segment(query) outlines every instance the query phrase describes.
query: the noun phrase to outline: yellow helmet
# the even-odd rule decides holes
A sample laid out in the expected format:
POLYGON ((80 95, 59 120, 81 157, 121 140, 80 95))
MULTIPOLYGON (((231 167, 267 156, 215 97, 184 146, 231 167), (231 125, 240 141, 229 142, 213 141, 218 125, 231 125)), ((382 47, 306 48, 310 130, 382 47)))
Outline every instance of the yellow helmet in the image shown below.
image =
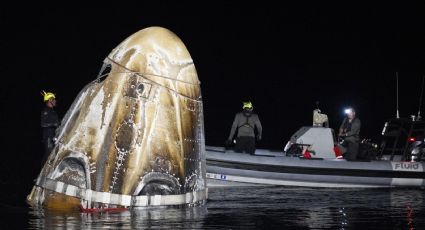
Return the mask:
POLYGON ((41 94, 42 94, 44 101, 45 102, 52 98, 55 99, 55 94, 54 94, 50 92, 46 92, 43 90, 41 94))
POLYGON ((243 102, 243 109, 253 109, 253 106, 251 102, 249 101, 247 102, 243 102))

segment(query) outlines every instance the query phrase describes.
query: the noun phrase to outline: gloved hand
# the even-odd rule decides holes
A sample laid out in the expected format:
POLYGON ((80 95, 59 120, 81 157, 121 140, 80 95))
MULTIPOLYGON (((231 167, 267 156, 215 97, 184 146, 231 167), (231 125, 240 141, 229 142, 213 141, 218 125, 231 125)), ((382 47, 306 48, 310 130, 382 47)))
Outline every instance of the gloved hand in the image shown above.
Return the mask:
POLYGON ((227 139, 225 142, 226 147, 227 146, 230 146, 232 142, 232 140, 231 139, 227 139))
POLYGON ((260 141, 261 139, 261 135, 257 135, 256 138, 257 141, 260 141))

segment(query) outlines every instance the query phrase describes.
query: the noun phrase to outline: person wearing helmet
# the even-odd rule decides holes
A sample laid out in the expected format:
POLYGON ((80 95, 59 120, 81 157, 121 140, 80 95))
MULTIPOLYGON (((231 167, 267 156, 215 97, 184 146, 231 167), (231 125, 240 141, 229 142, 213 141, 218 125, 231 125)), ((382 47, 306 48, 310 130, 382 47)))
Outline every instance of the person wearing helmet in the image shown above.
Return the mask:
POLYGON ((59 126, 59 119, 57 114, 54 108, 56 105, 56 98, 54 93, 48 92, 43 91, 42 94, 45 105, 41 113, 41 125, 43 133, 42 134, 42 141, 44 145, 45 151, 42 161, 42 165, 43 165, 54 146, 54 140, 56 128, 59 126))
POLYGON ((232 126, 229 137, 226 142, 227 146, 231 143, 234 135, 237 129, 237 136, 235 148, 235 152, 241 152, 245 151, 245 152, 250 154, 254 154, 255 150, 255 136, 257 141, 261 140, 262 132, 262 127, 259 118, 257 114, 253 113, 253 106, 251 102, 243 102, 243 111, 236 114, 232 126), (255 133, 255 127, 257 130, 257 136, 255 133))
POLYGON ((346 116, 343 121, 339 129, 339 134, 338 136, 343 139, 342 146, 347 149, 346 153, 344 154, 344 158, 350 161, 356 160, 358 154, 359 148, 359 136, 361 124, 360 119, 356 117, 356 113, 354 109, 353 108, 349 108, 345 110, 345 112, 346 116))

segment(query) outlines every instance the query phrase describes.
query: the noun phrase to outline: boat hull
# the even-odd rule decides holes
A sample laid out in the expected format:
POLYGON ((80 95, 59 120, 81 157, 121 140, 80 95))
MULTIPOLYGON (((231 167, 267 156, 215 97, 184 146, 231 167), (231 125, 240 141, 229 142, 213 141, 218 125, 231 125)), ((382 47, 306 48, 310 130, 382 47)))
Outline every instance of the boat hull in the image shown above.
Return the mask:
POLYGON ((222 148, 212 147, 207 147, 207 175, 209 186, 226 182, 230 185, 235 182, 240 183, 272 185, 306 186, 311 187, 425 187, 425 181, 424 162, 406 162, 384 161, 356 162, 332 159, 311 160, 294 157, 287 157, 282 153, 275 153, 265 150, 257 150, 256 155, 252 155, 230 151, 226 151, 222 148))

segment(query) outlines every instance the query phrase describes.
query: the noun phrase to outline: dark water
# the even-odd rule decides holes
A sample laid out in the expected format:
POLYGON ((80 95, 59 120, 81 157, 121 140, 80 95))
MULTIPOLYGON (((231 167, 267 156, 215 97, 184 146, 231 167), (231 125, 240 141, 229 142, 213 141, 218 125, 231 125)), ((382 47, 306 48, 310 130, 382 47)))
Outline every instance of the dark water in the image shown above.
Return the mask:
POLYGON ((7 199, 2 203, 0 229, 425 229, 425 213, 424 190, 418 189, 360 189, 310 188, 270 186, 268 187, 252 187, 210 188, 209 199, 206 205, 197 207, 176 209, 172 208, 154 208, 112 213, 87 214, 83 213, 62 213, 35 211, 27 207, 7 204, 7 199))

